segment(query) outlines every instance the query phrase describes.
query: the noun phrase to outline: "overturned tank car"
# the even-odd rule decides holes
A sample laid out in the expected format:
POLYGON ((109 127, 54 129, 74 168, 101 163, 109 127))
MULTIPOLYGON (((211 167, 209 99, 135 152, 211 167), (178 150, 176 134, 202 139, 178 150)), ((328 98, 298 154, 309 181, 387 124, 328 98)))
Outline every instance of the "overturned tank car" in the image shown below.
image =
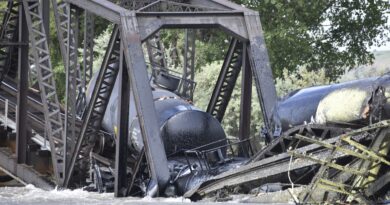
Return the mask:
MULTIPOLYGON (((222 201, 235 199, 242 202, 316 202, 320 201, 327 202, 347 201, 366 202, 384 200, 388 197, 389 179, 388 181, 390 129, 389 113, 390 79, 389 75, 337 84, 307 88, 292 92, 280 100, 275 106, 272 119, 274 129, 263 149, 248 158, 236 157, 229 141, 220 123, 209 114, 198 109, 188 101, 175 93, 177 84, 174 77, 164 74, 157 79, 151 80, 154 101, 160 125, 160 131, 168 158, 171 180, 164 192, 165 196, 185 196, 193 200, 222 201)), ((110 162, 105 164, 103 158, 112 160, 119 112, 117 106, 118 86, 116 84, 102 126, 109 134, 101 140, 97 157, 92 164, 90 190, 105 191, 112 191, 113 180, 110 162)), ((143 144, 134 104, 130 103, 129 156, 138 156, 143 154, 143 144)), ((151 185, 147 178, 146 167, 135 179, 132 190, 128 190, 129 194, 143 196, 151 185)), ((136 159, 130 157, 128 163, 136 159)), ((135 100, 131 97, 130 102, 135 100)))
MULTIPOLYGON (((171 175, 171 180, 165 192, 165 196, 175 196, 182 195, 189 190, 193 188, 201 182, 235 167, 245 162, 243 158, 227 158, 228 141, 227 137, 219 121, 208 113, 203 111, 196 107, 189 101, 174 92, 177 88, 179 79, 172 75, 165 73, 161 73, 156 79, 152 78, 151 83, 153 98, 159 124, 161 136, 168 159, 168 164, 171 175)), ((111 162, 115 160, 115 139, 118 133, 118 116, 124 114, 119 112, 118 105, 119 85, 117 81, 114 87, 102 124, 103 129, 107 132, 104 137, 99 139, 99 146, 95 147, 94 159, 90 170, 91 176, 91 183, 88 189, 103 192, 108 192, 113 191, 114 181, 111 162)), ((138 118, 136 111, 133 94, 130 94, 129 125, 129 135, 128 148, 130 157, 127 163, 137 163, 133 161, 138 159, 138 163, 146 163, 138 158, 144 154, 144 146, 138 118)), ((147 177, 143 178, 142 173, 132 186, 134 190, 128 190, 129 194, 138 196, 142 196, 154 193, 146 193, 151 183, 147 177)), ((91 88, 95 84, 97 75, 95 75, 90 82, 91 88)), ((91 91, 87 90, 87 103, 90 99, 91 91)), ((141 168, 147 171, 146 164, 140 164, 141 168)))
POLYGON ((379 77, 371 78, 336 84, 306 88, 292 92, 280 100, 274 107, 272 121, 273 130, 267 137, 267 142, 263 149, 256 153, 236 170, 230 170, 201 183, 194 189, 187 192, 185 196, 200 199, 208 198, 217 201, 233 200, 263 203, 267 202, 280 203, 292 202, 299 203, 346 203, 378 203, 388 200, 390 183, 388 170, 390 165, 389 155, 390 141, 389 115, 390 75, 386 75, 379 77))
POLYGON ((275 107, 272 119, 275 131, 274 136, 277 137, 283 132, 295 126, 306 124, 337 124, 340 126, 355 126, 355 127, 367 125, 381 119, 386 119, 390 117, 390 104, 386 101, 390 94, 390 75, 385 75, 380 77, 376 77, 331 85, 319 86, 301 89, 290 93, 279 101, 275 107))

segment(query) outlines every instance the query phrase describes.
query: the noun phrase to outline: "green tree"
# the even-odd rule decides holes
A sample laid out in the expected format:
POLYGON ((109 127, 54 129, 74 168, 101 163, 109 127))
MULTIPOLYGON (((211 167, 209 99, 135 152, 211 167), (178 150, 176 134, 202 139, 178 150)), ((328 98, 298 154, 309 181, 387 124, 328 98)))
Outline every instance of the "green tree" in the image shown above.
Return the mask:
MULTIPOLYGON (((228 48, 229 44, 230 37, 219 29, 196 29, 196 49, 195 62, 196 70, 202 70, 202 68, 208 64, 218 61, 223 60, 228 48)), ((183 68, 183 58, 185 50, 185 29, 166 29, 161 31, 161 36, 166 52, 168 63, 168 68, 183 68)))
POLYGON ((271 65, 276 76, 282 76, 284 68, 292 71, 303 65, 309 70, 314 70, 325 68, 326 75, 334 79, 344 71, 344 68, 353 68, 358 65, 372 63, 374 56, 369 50, 369 46, 377 46, 381 45, 389 39, 386 31, 390 28, 386 23, 388 19, 385 13, 389 8, 389 1, 371 0, 318 0, 314 1, 298 0, 233 0, 236 2, 244 5, 259 12, 265 36, 266 43, 270 56, 271 65))
MULTIPOLYGON (((201 71, 199 70, 196 74, 196 78, 197 86, 194 95, 194 105, 204 110, 206 110, 209 102, 217 80, 220 71, 222 67, 222 61, 216 61, 212 63, 205 66, 201 71)), ((228 106, 226 110, 222 124, 225 131, 229 136, 237 136, 239 129, 240 106, 241 100, 241 75, 237 80, 237 82, 233 92, 228 106)), ((262 124, 261 122, 263 121, 258 100, 255 85, 252 88, 252 97, 251 120, 251 135, 253 136, 259 133, 262 124)))
POLYGON ((283 73, 281 77, 276 78, 276 88, 278 96, 284 96, 292 91, 300 89, 314 86, 327 84, 332 83, 331 79, 328 78, 324 69, 320 69, 317 71, 310 71, 303 67, 300 67, 298 70, 294 71, 288 71, 287 69, 283 70, 283 73))

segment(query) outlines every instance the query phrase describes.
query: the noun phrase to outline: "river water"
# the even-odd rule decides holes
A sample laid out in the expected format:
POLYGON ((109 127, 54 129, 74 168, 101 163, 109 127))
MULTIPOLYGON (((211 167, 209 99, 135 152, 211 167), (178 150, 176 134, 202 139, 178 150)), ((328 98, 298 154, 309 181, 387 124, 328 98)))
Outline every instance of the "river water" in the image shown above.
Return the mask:
POLYGON ((113 193, 105 193, 101 194, 94 192, 90 192, 84 191, 80 189, 72 190, 57 190, 47 191, 37 188, 32 185, 28 185, 23 187, 0 187, 0 204, 15 205, 20 205, 24 204, 33 205, 44 205, 48 204, 59 205, 74 205, 79 204, 92 205, 106 205, 129 204, 144 204, 148 205, 164 203, 162 204, 177 204, 185 202, 190 203, 190 200, 182 198, 159 198, 155 199, 147 198, 134 198, 130 197, 122 198, 115 198, 113 193))
POLYGON ((243 203, 248 204, 257 204, 255 205, 264 204, 283 205, 288 204, 290 205, 295 204, 292 199, 290 201, 282 198, 290 198, 285 196, 287 193, 278 192, 276 196, 277 198, 281 198, 281 202, 275 202, 275 199, 269 198, 266 194, 264 199, 259 201, 254 198, 251 201, 249 196, 245 195, 241 196, 237 195, 233 195, 232 198, 227 201, 216 203, 206 200, 200 202, 194 203, 187 199, 181 197, 175 198, 137 198, 133 197, 115 198, 113 193, 106 193, 88 192, 81 189, 71 190, 54 190, 48 191, 40 189, 32 185, 28 185, 24 186, 19 186, 15 187, 11 186, 7 187, 0 187, 0 205, 76 205, 120 205, 124 204, 137 205, 178 205, 183 204, 206 205, 234 204, 238 205, 243 203))

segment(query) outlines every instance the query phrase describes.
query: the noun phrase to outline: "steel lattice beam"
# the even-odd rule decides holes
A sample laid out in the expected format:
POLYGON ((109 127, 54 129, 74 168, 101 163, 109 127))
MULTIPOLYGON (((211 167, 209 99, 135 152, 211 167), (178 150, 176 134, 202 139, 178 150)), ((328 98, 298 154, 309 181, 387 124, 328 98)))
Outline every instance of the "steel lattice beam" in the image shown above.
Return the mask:
MULTIPOLYGON (((163 27, 172 28, 215 28, 215 26, 219 26, 229 33, 240 39, 248 39, 248 35, 244 17, 244 13, 245 9, 241 7, 241 10, 217 11, 183 12, 136 12, 136 16, 138 23, 138 28, 141 35, 141 40, 145 41, 156 32, 163 27)), ((82 1, 76 0, 63 0, 95 14, 116 24, 120 25, 120 16, 122 13, 126 13, 127 9, 106 0, 86 0, 82 1)))
POLYGON ((83 65, 81 77, 81 83, 78 90, 79 92, 77 99, 76 106, 76 111, 78 116, 82 115, 85 109, 86 103, 86 94, 87 86, 91 79, 93 74, 94 47, 94 41, 95 33, 94 29, 95 25, 94 14, 93 14, 85 10, 84 19, 84 34, 83 57, 83 65))
POLYGON ((195 47, 196 37, 196 31, 192 29, 186 29, 185 38, 185 48, 184 59, 184 63, 181 87, 181 96, 188 99, 192 101, 195 87, 195 81, 194 83, 195 73, 195 53, 196 45, 195 47))
POLYGON ((163 28, 221 28, 226 32, 241 40, 248 40, 248 33, 246 29, 244 15, 242 12, 234 11, 204 11, 202 12, 194 12, 190 13, 182 12, 137 12, 136 16, 138 21, 139 29, 140 34, 143 41, 147 39, 152 35, 158 31, 163 28))
MULTIPOLYGON (((7 10, 3 17, 2 25, 0 32, 0 40, 3 42, 14 42, 18 41, 18 37, 17 32, 18 32, 19 10, 19 5, 22 5, 17 1, 13 1, 8 1, 7 10)), ((10 69, 12 65, 13 61, 15 61, 15 51, 17 55, 17 51, 13 45, 0 44, 0 82, 1 82, 10 69)))
POLYGON ((65 140, 64 137, 62 120, 60 107, 56 90, 55 80, 54 79, 47 40, 42 18, 42 9, 39 0, 23 0, 23 4, 30 37, 31 48, 30 65, 34 65, 37 72, 37 76, 39 84, 41 97, 44 109, 45 127, 47 137, 50 143, 52 162, 54 174, 58 184, 61 184, 62 179, 64 176, 64 155, 65 157, 63 146, 65 140))
MULTIPOLYGON (((156 78, 160 71, 161 72, 167 72, 167 64, 165 59, 164 48, 160 38, 160 33, 158 32, 147 39, 146 44, 149 59, 152 71, 152 75, 156 78)), ((122 0, 121 5, 130 10, 138 10, 148 6, 152 5, 157 1, 155 0, 122 0)))
POLYGON ((68 4, 67 8, 69 16, 68 17, 68 28, 67 37, 68 41, 66 47, 67 54, 66 73, 66 105, 65 128, 66 138, 64 148, 66 153, 65 158, 65 167, 69 167, 69 160, 71 157, 71 151, 75 145, 76 137, 79 134, 76 130, 76 120, 77 110, 76 105, 77 95, 77 91, 80 85, 78 75, 79 71, 78 56, 78 44, 79 26, 80 12, 77 7, 68 4))
POLYGON ((118 61, 119 63, 120 51, 119 53, 120 45, 119 30, 118 26, 115 26, 101 67, 97 79, 90 101, 86 109, 86 113, 83 118, 80 133, 77 138, 76 144, 74 148, 71 152, 71 158, 69 166, 67 168, 67 174, 65 180, 64 186, 67 186, 71 178, 76 160, 80 160, 86 157, 87 158, 92 147, 88 142, 100 128, 102 120, 108 104, 119 70, 118 61), (81 159, 77 159, 81 153, 81 159))
POLYGON ((160 37, 160 33, 158 32, 147 40, 146 43, 149 59, 151 65, 152 71, 152 75, 157 78, 158 73, 161 72, 165 72, 167 67, 165 66, 167 65, 165 59, 164 50, 160 37))
POLYGON ((166 0, 158 0, 138 10, 140 12, 190 12, 211 11, 223 11, 223 9, 203 6, 198 6, 190 4, 166 0))
POLYGON ((206 112, 208 112, 221 122, 223 118, 231 96, 242 66, 243 48, 243 44, 238 40, 233 38, 230 45, 228 52, 225 59, 219 76, 206 112))
MULTIPOLYGON (((69 56, 77 55, 77 49, 72 49, 68 53, 69 43, 79 41, 74 39, 79 37, 72 32, 79 32, 77 31, 72 31, 75 29, 79 30, 79 27, 73 26, 68 23, 70 23, 69 19, 72 18, 70 13, 69 4, 68 4, 62 0, 52 0, 52 2, 57 31, 57 36, 60 43, 60 47, 61 55, 66 69, 69 66, 67 65, 69 56)), ((81 73, 79 69, 77 69, 77 86, 78 88, 85 84, 84 80, 81 76, 81 73)))
POLYGON ((83 75, 83 79, 84 85, 83 83, 83 88, 85 88, 87 83, 89 82, 92 76, 93 72, 93 70, 94 40, 95 33, 94 28, 95 24, 94 20, 94 16, 91 12, 85 11, 84 28, 85 26, 84 37, 84 49, 83 56, 84 58, 83 63, 84 63, 83 68, 84 72, 83 75))
POLYGON ((120 5, 125 8, 131 10, 137 10, 146 6, 147 6, 152 3, 156 1, 157 0, 120 0, 120 5))
POLYGON ((61 55, 66 68, 67 58, 68 53, 67 50, 67 45, 69 40, 68 38, 69 24, 68 26, 69 13, 68 4, 61 0, 52 0, 52 2, 57 31, 57 35, 60 47, 61 55))

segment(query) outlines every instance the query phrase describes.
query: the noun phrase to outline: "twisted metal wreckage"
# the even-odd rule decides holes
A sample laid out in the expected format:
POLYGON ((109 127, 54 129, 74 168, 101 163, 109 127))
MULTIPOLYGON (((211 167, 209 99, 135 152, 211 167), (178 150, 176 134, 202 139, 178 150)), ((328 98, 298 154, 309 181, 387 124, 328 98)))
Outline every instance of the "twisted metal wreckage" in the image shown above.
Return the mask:
MULTIPOLYGON (((296 91, 277 102, 276 93, 258 13, 225 0, 122 0, 118 1, 98 0, 7 0, 7 9, 3 11, 0 38, 0 106, 4 111, 1 116, 0 155, 0 169, 24 184, 30 183, 47 190, 57 186, 68 188, 86 187, 90 190, 105 192, 115 191, 115 196, 183 196, 196 200, 218 201, 236 199, 242 202, 350 202, 371 203, 388 200, 389 176, 389 122, 390 112, 389 93, 390 75, 340 84, 308 88, 296 91), (218 28, 231 35, 231 42, 206 112, 200 110, 191 104, 195 87, 194 77, 195 53, 195 29, 207 29, 218 28), (168 69, 159 35, 159 29, 184 28, 186 33, 183 72, 179 75, 168 69), (66 103, 64 109, 59 103, 50 56, 48 41, 50 3, 53 8, 60 49, 66 70, 66 103), (242 76, 239 133, 237 140, 227 139, 221 123, 240 72, 242 76), (93 75, 95 18, 104 19, 115 25, 99 72, 93 75), (264 120, 263 136, 268 143, 262 150, 254 150, 255 139, 249 137, 252 80, 256 86, 264 120), (142 46, 146 47, 149 65, 145 60, 142 46)), ((3 175, 2 181, 9 180, 3 175)))

